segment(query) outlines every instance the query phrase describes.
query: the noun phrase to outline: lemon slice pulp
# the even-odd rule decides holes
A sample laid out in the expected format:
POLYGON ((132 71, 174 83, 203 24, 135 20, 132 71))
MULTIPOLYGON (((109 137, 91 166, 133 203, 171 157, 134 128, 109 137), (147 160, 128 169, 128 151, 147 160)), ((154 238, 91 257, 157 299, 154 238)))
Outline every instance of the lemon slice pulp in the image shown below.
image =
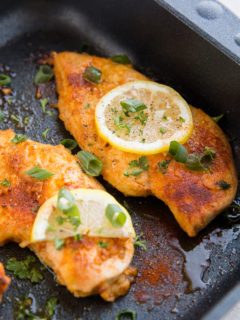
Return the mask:
POLYGON ((115 88, 102 97, 96 107, 95 114, 95 121, 98 134, 105 140, 118 149, 128 152, 145 155, 163 152, 168 150, 171 141, 177 141, 184 144, 190 136, 193 128, 192 114, 189 106, 185 100, 173 89, 167 86, 150 81, 132 81, 115 88))
MULTIPOLYGON (((66 217, 70 217, 58 209, 58 204, 59 198, 58 194, 47 200, 39 209, 32 229, 31 242, 47 240, 62 239, 79 235, 84 235, 102 237, 109 237, 122 238, 135 237, 135 233, 130 216, 126 209, 117 202, 115 198, 108 193, 102 190, 88 189, 74 189, 72 190, 68 190, 74 198, 75 204, 77 207, 77 211, 75 211, 74 217, 78 219, 79 224, 73 223, 66 217), (107 210, 110 208, 117 208, 120 213, 122 218, 124 218, 121 224, 117 224, 117 219, 114 224, 112 212, 115 210, 107 210), (79 216, 76 217, 76 212, 79 216)), ((67 199, 64 199, 60 201, 67 203, 67 199)))

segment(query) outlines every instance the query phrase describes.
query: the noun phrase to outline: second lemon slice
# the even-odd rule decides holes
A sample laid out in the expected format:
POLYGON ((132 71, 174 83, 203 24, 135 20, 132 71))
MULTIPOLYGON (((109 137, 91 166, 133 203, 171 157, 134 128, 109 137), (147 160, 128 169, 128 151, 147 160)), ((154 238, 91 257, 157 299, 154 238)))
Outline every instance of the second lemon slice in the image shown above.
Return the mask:
POLYGON ((118 149, 128 152, 145 155, 167 151, 172 140, 177 141, 184 144, 190 136, 193 128, 192 114, 189 106, 185 100, 173 89, 167 86, 150 81, 133 81, 117 87, 105 95, 96 106, 95 117, 96 126, 99 134, 102 138, 118 149))
POLYGON ((49 199, 39 208, 33 227, 31 241, 33 242, 47 240, 62 239, 79 235, 84 235, 102 237, 128 238, 130 237, 135 238, 135 233, 130 216, 126 209, 117 202, 115 198, 108 193, 102 190, 86 189, 77 189, 69 190, 63 188, 54 196, 49 199))

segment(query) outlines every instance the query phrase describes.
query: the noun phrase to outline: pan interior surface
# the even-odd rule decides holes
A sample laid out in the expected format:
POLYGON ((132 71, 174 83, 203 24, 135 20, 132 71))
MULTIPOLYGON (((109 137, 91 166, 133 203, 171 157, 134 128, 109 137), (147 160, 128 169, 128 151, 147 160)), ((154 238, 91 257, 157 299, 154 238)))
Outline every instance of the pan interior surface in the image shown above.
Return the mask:
MULTIPOLYGON (((136 1, 132 1, 128 9, 128 1, 123 0, 121 8, 117 2, 108 0, 101 5, 82 1, 50 1, 23 2, 11 1, 3 5, 0 15, 0 68, 9 67, 11 72, 16 73, 12 85, 14 93, 10 104, 0 95, 0 108, 5 114, 5 119, 0 124, 0 129, 12 128, 16 131, 43 143, 58 144, 61 140, 71 137, 58 117, 57 109, 51 109, 51 115, 47 115, 43 112, 37 99, 33 79, 37 66, 36 61, 51 51, 84 51, 105 56, 123 53, 129 54, 135 67, 155 80, 172 86, 182 94, 188 101, 202 108, 211 115, 226 114, 220 124, 231 139, 237 165, 239 168, 240 150, 239 133, 235 122, 240 116, 235 103, 240 97, 233 93, 240 79, 239 67, 220 53, 216 56, 216 64, 225 64, 223 72, 227 79, 217 79, 217 65, 207 72, 202 55, 208 51, 210 61, 217 50, 197 36, 154 2, 144 1, 137 8, 136 1), (168 36, 175 32, 173 24, 182 33, 192 38, 193 53, 201 48, 198 62, 191 56, 186 43, 185 52, 188 57, 173 57, 171 41, 167 42, 168 36), (157 10, 163 25, 168 21, 169 31, 162 30, 160 43, 166 45, 160 48, 153 37, 153 21, 149 25, 151 32, 145 29, 141 17, 147 2, 146 18, 157 19, 157 10), (123 17, 129 22, 139 21, 139 31, 132 27, 127 36, 126 27, 122 21, 123 17), (201 79, 195 76, 208 74, 208 80, 201 86, 201 79), (42 132, 49 128, 47 139, 43 139, 42 132), (227 96, 221 97, 220 89, 224 89, 227 96), (177 68, 172 62, 176 60, 181 65, 177 68), (223 87, 224 82, 232 81, 232 87, 228 84, 223 87), (21 120, 16 122, 12 116, 12 114, 21 120), (135 33, 135 44, 130 41, 135 33), (186 74, 182 74, 184 67, 184 58, 186 74), (118 24, 117 13, 121 17, 118 24), (191 62, 194 68, 190 73, 191 62), (23 123, 29 117, 28 124, 23 123)), ((29 296, 32 300, 32 312, 36 313, 44 307, 48 298, 57 296, 58 302, 54 319, 114 319, 119 312, 125 309, 130 309, 137 312, 137 319, 198 319, 239 280, 240 243, 238 239, 240 232, 240 226, 237 219, 230 219, 234 213, 231 208, 222 214, 195 238, 190 238, 181 231, 167 207, 160 201, 154 198, 126 198, 103 181, 101 181, 108 191, 114 195, 131 213, 136 230, 146 241, 147 251, 137 247, 133 263, 139 270, 137 278, 128 295, 119 299, 113 304, 107 303, 96 297, 80 299, 75 298, 63 287, 57 284, 50 270, 43 269, 44 279, 38 284, 33 284, 28 280, 20 280, 12 276, 12 282, 0 306, 0 319, 14 319, 19 300, 29 296)), ((10 243, 0 248, 0 259, 5 265, 10 257, 21 259, 33 254, 27 249, 21 249, 15 244, 10 243)), ((54 84, 45 87, 45 94, 53 104, 57 101, 54 84)), ((179 56, 185 48, 179 48, 179 56)), ((176 32, 176 46, 179 40, 176 32)))

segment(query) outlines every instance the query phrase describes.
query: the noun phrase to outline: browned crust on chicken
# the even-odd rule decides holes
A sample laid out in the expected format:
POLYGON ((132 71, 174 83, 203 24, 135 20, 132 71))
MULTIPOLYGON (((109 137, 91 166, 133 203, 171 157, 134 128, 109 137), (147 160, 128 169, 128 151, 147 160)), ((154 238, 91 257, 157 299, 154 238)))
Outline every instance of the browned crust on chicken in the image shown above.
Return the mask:
POLYGON ((95 125, 95 108, 100 98, 117 86, 133 80, 149 80, 129 66, 114 63, 109 59, 69 52, 53 53, 54 68, 59 96, 58 105, 60 116, 66 127, 72 134, 82 148, 96 154, 104 163, 102 175, 105 179, 120 191, 129 196, 145 196, 152 194, 165 202, 169 207, 180 225, 190 236, 194 236, 203 228, 220 212, 231 203, 236 193, 237 185, 237 179, 231 149, 225 136, 217 124, 201 110, 192 107, 192 111, 194 123, 194 130, 186 145, 189 152, 203 152, 205 146, 213 148, 217 154, 210 171, 195 172, 188 169, 182 164, 172 161, 166 174, 162 174, 158 168, 158 161, 170 158, 165 154, 160 154, 153 156, 148 156, 149 170, 136 177, 126 177, 123 173, 127 170, 130 160, 139 159, 139 155, 124 152, 109 145, 98 135, 95 125), (102 78, 100 84, 93 84, 83 80, 83 73, 86 67, 91 65, 101 70, 102 78), (217 184, 221 179, 230 184, 229 190, 221 190, 217 184))
MULTIPOLYGON (((17 145, 10 141, 15 136, 12 130, 0 131, 0 175, 2 180, 6 179, 10 182, 10 186, 0 185, 0 244, 10 241, 16 241, 22 246, 29 245, 43 263, 52 268, 60 284, 64 285, 76 296, 82 297, 93 294, 101 294, 103 286, 111 281, 116 281, 121 274, 125 272, 131 261, 134 251, 133 239, 105 239, 84 237, 80 242, 69 238, 61 250, 56 249, 53 242, 49 241, 33 244, 29 244, 32 227, 39 206, 52 196, 56 194, 61 187, 74 188, 84 188, 103 189, 100 183, 82 172, 74 156, 62 146, 50 146, 28 140, 17 145), (36 166, 42 167, 55 175, 49 179, 41 181, 28 176, 25 172, 36 166), (99 240, 108 242, 108 246, 105 250, 99 246, 99 240)), ((112 301, 120 295, 125 294, 129 288, 132 280, 130 276, 128 284, 123 291, 121 286, 110 299, 112 301)))

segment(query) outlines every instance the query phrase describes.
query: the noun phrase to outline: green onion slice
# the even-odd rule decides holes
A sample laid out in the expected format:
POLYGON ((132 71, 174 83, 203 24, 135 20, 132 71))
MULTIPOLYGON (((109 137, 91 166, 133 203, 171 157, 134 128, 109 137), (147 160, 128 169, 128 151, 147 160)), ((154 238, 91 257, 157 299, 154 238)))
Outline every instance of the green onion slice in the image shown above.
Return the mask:
POLYGON ((169 153, 177 162, 186 163, 188 156, 188 152, 186 148, 182 145, 176 141, 171 141, 169 149, 169 153))
POLYGON ((23 134, 15 134, 15 136, 11 139, 11 143, 12 142, 16 144, 18 144, 27 140, 27 136, 23 134))
POLYGON ((85 80, 89 82, 98 84, 100 82, 102 73, 101 71, 93 66, 90 66, 86 68, 83 74, 84 81, 85 80))
POLYGON ((143 110, 147 108, 145 104, 142 102, 136 99, 127 99, 125 100, 120 102, 120 104, 122 107, 125 114, 126 115, 128 115, 129 112, 138 112, 143 110))
POLYGON ((54 241, 55 247, 58 251, 59 250, 63 248, 64 246, 64 239, 55 239, 54 241))
POLYGON ((6 187, 10 187, 11 186, 11 182, 7 179, 6 178, 0 182, 0 185, 6 187))
POLYGON ((77 156, 80 162, 80 164, 82 168, 88 175, 93 176, 99 176, 101 173, 103 165, 101 160, 91 153, 86 151, 79 151, 77 154, 77 156))
POLYGON ((115 320, 120 320, 128 318, 130 320, 136 320, 137 318, 137 313, 135 311, 128 309, 124 309, 126 310, 123 310, 116 315, 115 320))
POLYGON ((38 180, 46 180, 53 176, 54 174, 48 171, 37 166, 36 166, 31 169, 25 172, 28 175, 38 180))
POLYGON ((115 204, 110 204, 106 207, 105 214, 106 216, 112 225, 114 227, 118 228, 123 227, 126 221, 126 216, 125 214, 119 206, 115 204))
POLYGON ((75 140, 71 139, 65 139, 60 142, 65 148, 66 148, 70 150, 72 150, 76 148, 77 146, 77 142, 75 140))
POLYGON ((53 77, 53 71, 51 67, 47 65, 43 65, 41 66, 40 66, 34 78, 34 82, 36 86, 37 85, 49 82, 53 77))
POLYGON ((75 199, 71 192, 65 188, 61 188, 58 193, 57 208, 62 211, 64 212, 69 210, 73 207, 75 203, 75 199))
POLYGON ((211 118, 217 123, 221 120, 224 115, 225 114, 220 114, 219 116, 213 117, 211 118))
POLYGON ((128 56, 124 54, 117 54, 119 55, 115 55, 111 57, 111 60, 117 63, 122 64, 131 64, 131 62, 128 56))
POLYGON ((4 86, 6 85, 10 85, 11 83, 11 77, 7 76, 9 75, 4 74, 0 74, 0 85, 4 86))

